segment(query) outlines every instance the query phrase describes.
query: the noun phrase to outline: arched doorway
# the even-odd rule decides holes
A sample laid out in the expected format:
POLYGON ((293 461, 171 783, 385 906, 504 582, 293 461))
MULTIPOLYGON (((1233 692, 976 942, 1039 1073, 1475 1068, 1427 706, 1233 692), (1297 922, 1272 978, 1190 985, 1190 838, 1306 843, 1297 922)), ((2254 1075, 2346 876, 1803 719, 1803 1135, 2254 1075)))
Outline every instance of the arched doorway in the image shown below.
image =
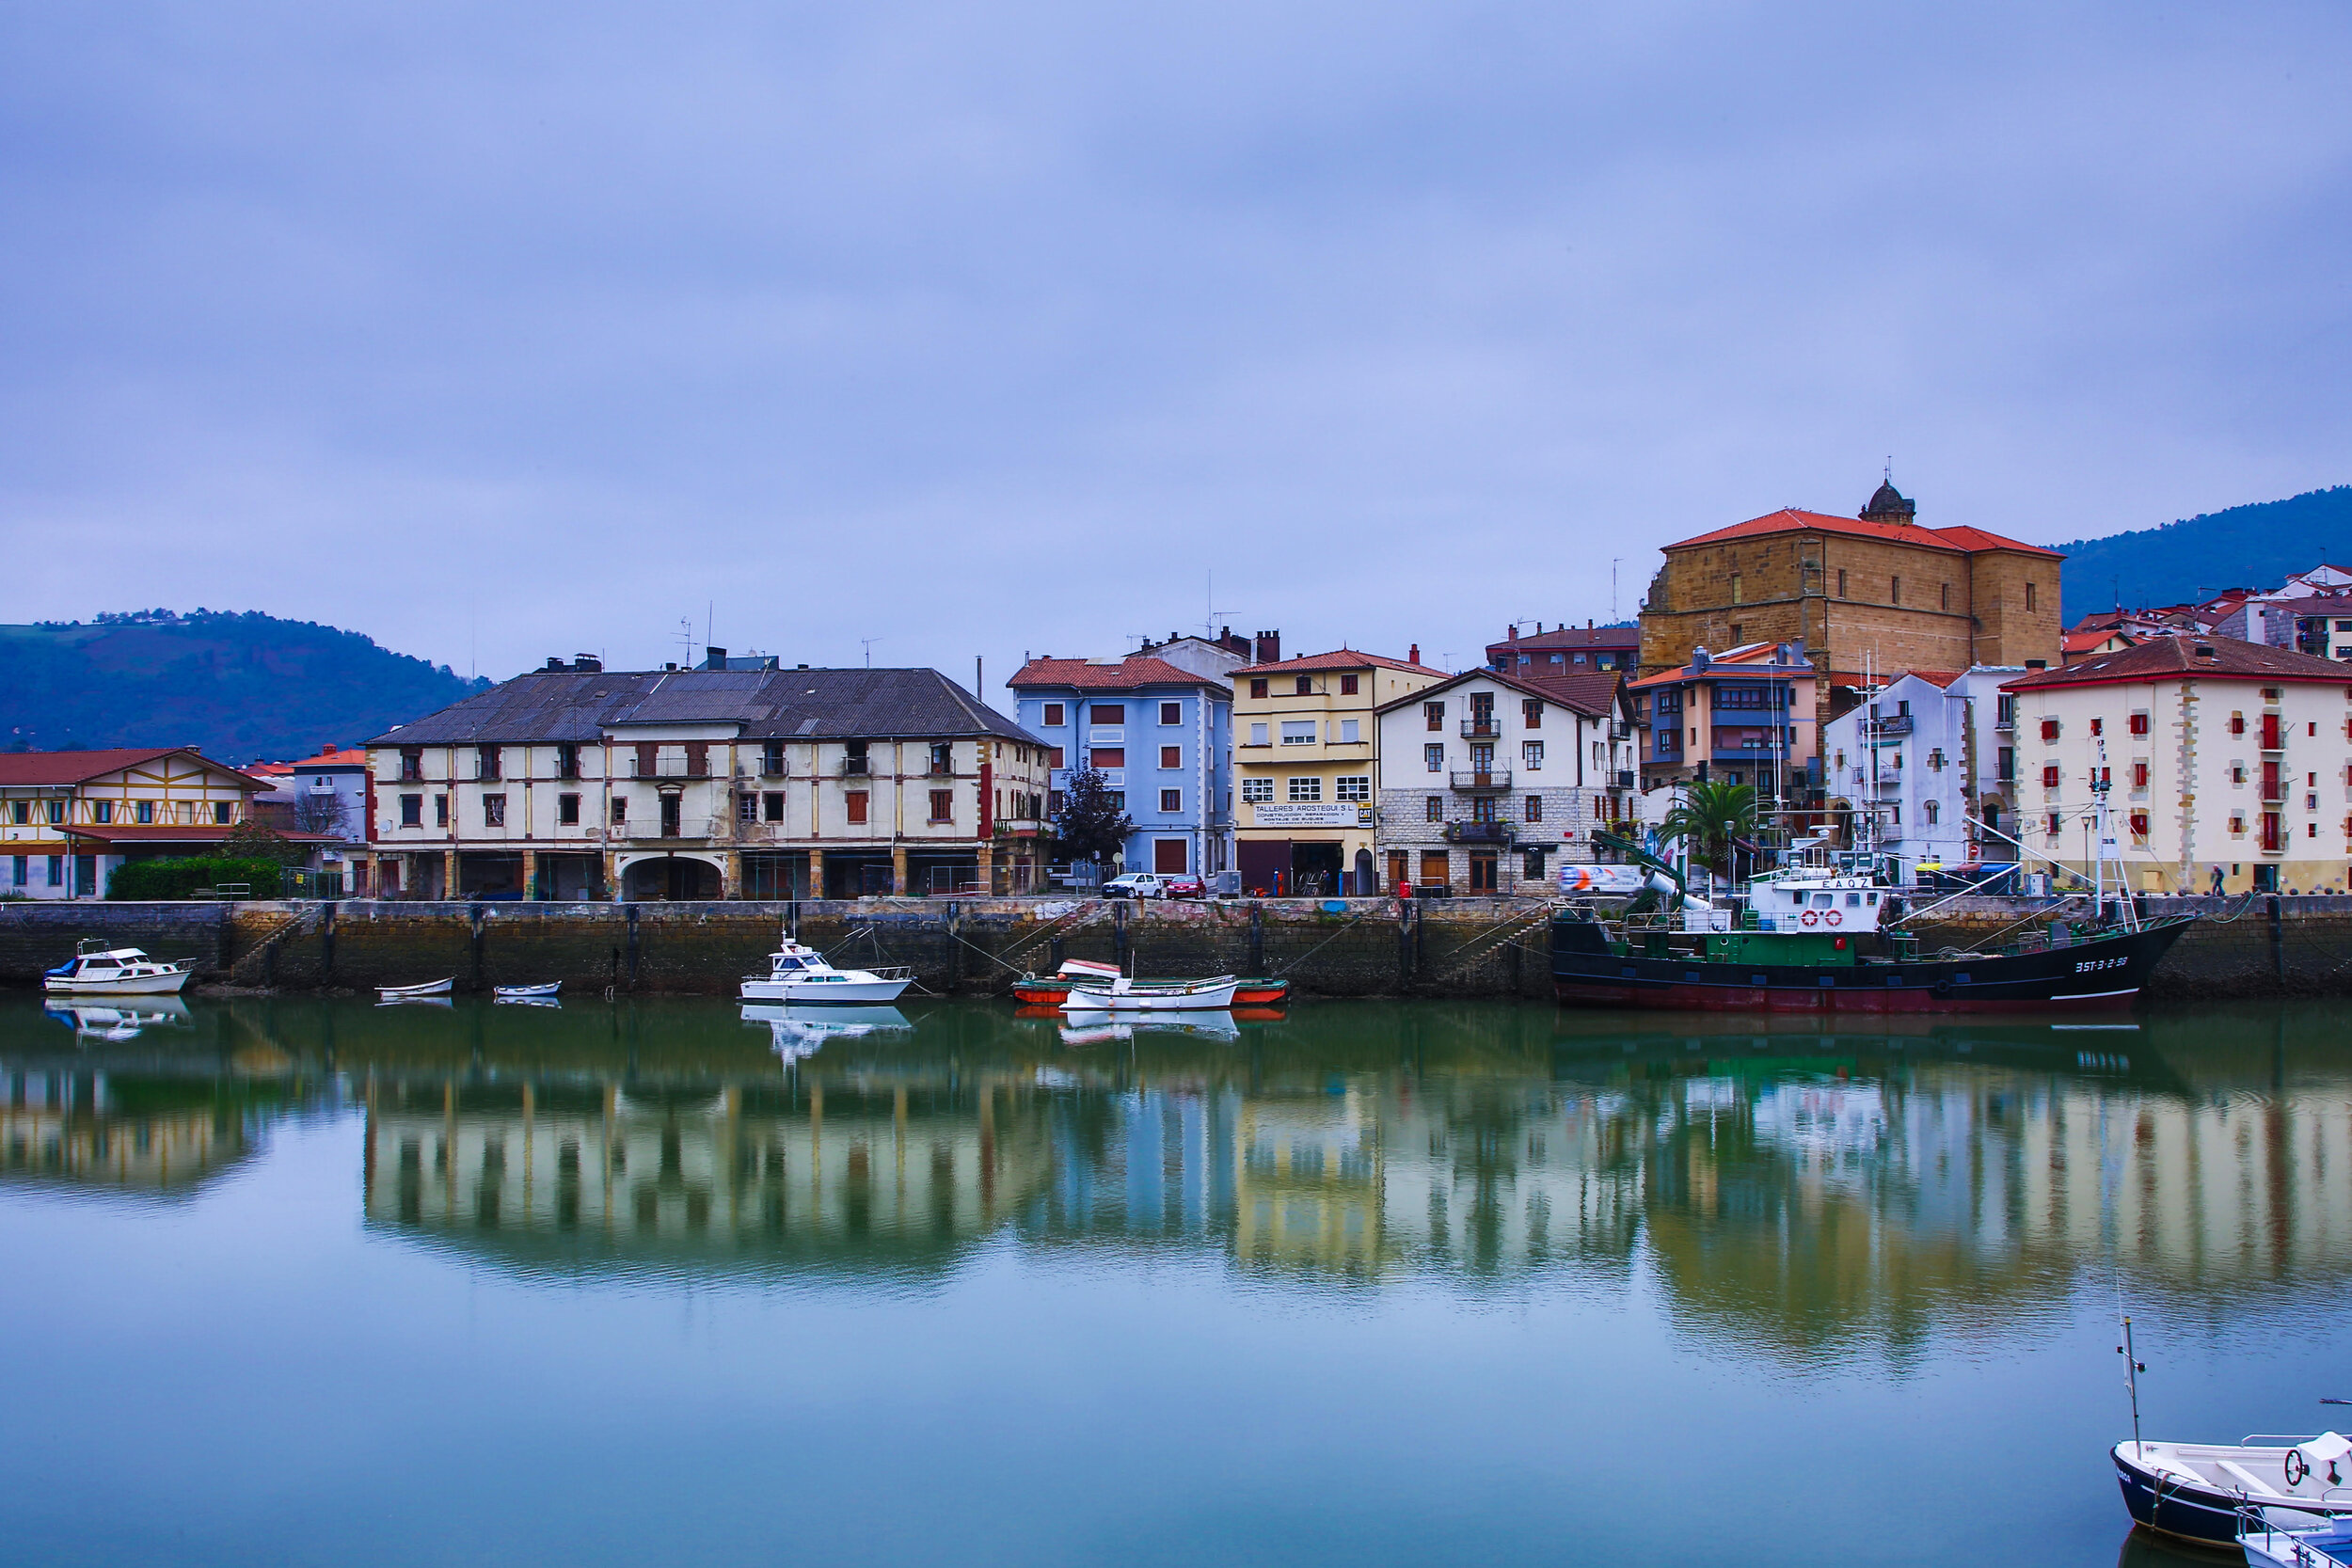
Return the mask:
POLYGON ((661 857, 640 860, 628 865, 623 873, 623 897, 632 901, 713 900, 722 897, 720 870, 707 861, 685 857, 661 857))

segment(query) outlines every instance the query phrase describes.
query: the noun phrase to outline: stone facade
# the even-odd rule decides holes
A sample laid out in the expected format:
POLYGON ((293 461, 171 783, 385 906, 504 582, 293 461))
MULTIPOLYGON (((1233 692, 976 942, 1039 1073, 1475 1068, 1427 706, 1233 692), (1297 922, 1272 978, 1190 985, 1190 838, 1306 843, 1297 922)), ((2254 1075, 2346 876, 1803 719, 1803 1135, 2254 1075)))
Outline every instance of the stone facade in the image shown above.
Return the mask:
POLYGON ((1678 667, 1699 647, 1716 649, 1756 641, 1804 642, 1827 678, 1819 694, 1820 719, 1830 717, 1832 687, 1857 687, 1865 672, 1959 671, 1985 663, 2037 667, 2059 663, 2060 557, 2051 551, 1970 528, 1931 529, 1912 521, 1910 504, 1884 485, 1858 519, 1788 509, 1670 546, 1641 614, 1643 674, 1678 667))

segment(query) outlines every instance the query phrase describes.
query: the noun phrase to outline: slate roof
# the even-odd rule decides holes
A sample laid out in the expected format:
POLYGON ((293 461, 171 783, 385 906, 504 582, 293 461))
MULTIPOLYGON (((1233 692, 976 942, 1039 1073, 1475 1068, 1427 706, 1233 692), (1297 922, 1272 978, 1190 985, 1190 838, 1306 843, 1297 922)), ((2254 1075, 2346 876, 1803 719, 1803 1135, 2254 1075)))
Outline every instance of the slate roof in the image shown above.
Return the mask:
POLYGON ((1785 532, 1827 532, 1888 541, 1963 553, 1994 549, 2011 550, 2062 561, 2062 553, 1969 527, 1934 529, 1914 524, 1891 524, 1788 508, 1662 546, 1670 550, 1785 532))
POLYGON ((1617 700, 1618 676, 1609 672, 1539 680, 1486 669, 1471 670, 1380 705, 1375 711, 1385 714, 1473 680, 1486 680, 1596 719, 1609 717, 1617 700))
POLYGON ((995 736, 1030 745, 1046 744, 933 670, 902 668, 756 671, 540 672, 526 673, 371 740, 370 746, 599 742, 607 730, 635 725, 734 724, 742 739, 995 736))
POLYGON ((2305 654, 2227 638, 2185 635, 2152 638, 2134 646, 2032 674, 2003 684, 2004 691, 2035 690, 2072 686, 2162 681, 2178 677, 2215 678, 2336 684, 2352 688, 2352 666, 2305 654))
POLYGON ((119 769, 175 755, 184 755, 218 772, 262 784, 238 769, 206 757, 191 747, 160 747, 43 752, 0 752, 0 785, 32 786, 74 784, 119 769))
POLYGON ((1199 686, 1230 692, 1230 684, 1179 667, 1162 659, 1141 654, 1129 656, 1116 663, 1101 663, 1076 658, 1032 657, 1007 684, 1012 689, 1057 688, 1112 690, 1129 690, 1150 686, 1199 686))
POLYGON ((1537 652, 1600 649, 1614 650, 1639 649, 1640 630, 1638 626, 1562 627, 1546 632, 1525 634, 1516 639, 1499 640, 1486 645, 1489 657, 1514 652, 1537 652))

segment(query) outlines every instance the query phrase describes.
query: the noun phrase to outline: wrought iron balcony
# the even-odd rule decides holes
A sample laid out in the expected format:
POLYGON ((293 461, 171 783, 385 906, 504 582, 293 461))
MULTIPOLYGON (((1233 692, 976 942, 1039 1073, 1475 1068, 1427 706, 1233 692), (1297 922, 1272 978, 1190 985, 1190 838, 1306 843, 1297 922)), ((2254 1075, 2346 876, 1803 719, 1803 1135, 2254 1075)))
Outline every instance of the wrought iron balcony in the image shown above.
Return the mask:
POLYGON ((1914 715, 1900 714, 1874 719, 1866 716, 1860 721, 1865 737, 1898 738, 1911 736, 1914 730, 1914 715))
POLYGON ((1491 822, 1457 821, 1444 824, 1442 836, 1447 842, 1457 844, 1491 844, 1508 847, 1516 842, 1517 825, 1509 822, 1491 822))
POLYGON ((1508 768, 1496 768, 1486 770, 1454 770, 1451 774, 1451 787, 1457 791, 1494 791, 1508 790, 1511 786, 1512 774, 1508 768))
POLYGON ((1469 738, 1488 738, 1499 737, 1502 733, 1502 725, 1499 720, 1489 717, 1485 719, 1467 719, 1460 721, 1460 735, 1469 738))

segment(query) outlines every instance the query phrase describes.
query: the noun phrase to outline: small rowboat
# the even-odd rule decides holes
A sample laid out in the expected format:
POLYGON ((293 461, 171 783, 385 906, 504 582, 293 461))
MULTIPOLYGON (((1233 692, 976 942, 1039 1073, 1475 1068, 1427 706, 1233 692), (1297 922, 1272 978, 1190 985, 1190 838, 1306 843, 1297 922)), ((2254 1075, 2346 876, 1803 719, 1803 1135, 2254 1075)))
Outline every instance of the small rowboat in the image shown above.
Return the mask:
POLYGON ((561 981, 538 985, 517 986, 501 986, 494 988, 495 999, 499 1001, 527 1001, 555 998, 560 990, 561 981))
POLYGON ((447 995, 452 991, 453 978, 446 978, 409 986, 377 987, 380 1001, 408 1000, 447 995))
MULTIPOLYGON (((1079 959, 1066 960, 1053 977, 1025 976, 1011 987, 1014 998, 1025 1005, 1057 1007, 1067 999, 1074 983, 1104 983, 1116 981, 1121 974, 1116 966, 1079 959)), ((1291 984, 1287 979, 1265 977, 1241 977, 1233 999, 1235 1006, 1281 1006, 1288 1002, 1291 984)))
POLYGON ((1137 980, 1123 978, 1108 983, 1074 984, 1060 1006, 1065 1013, 1203 1010, 1222 1010, 1232 1007, 1238 982, 1231 975, 1193 980, 1137 980))

